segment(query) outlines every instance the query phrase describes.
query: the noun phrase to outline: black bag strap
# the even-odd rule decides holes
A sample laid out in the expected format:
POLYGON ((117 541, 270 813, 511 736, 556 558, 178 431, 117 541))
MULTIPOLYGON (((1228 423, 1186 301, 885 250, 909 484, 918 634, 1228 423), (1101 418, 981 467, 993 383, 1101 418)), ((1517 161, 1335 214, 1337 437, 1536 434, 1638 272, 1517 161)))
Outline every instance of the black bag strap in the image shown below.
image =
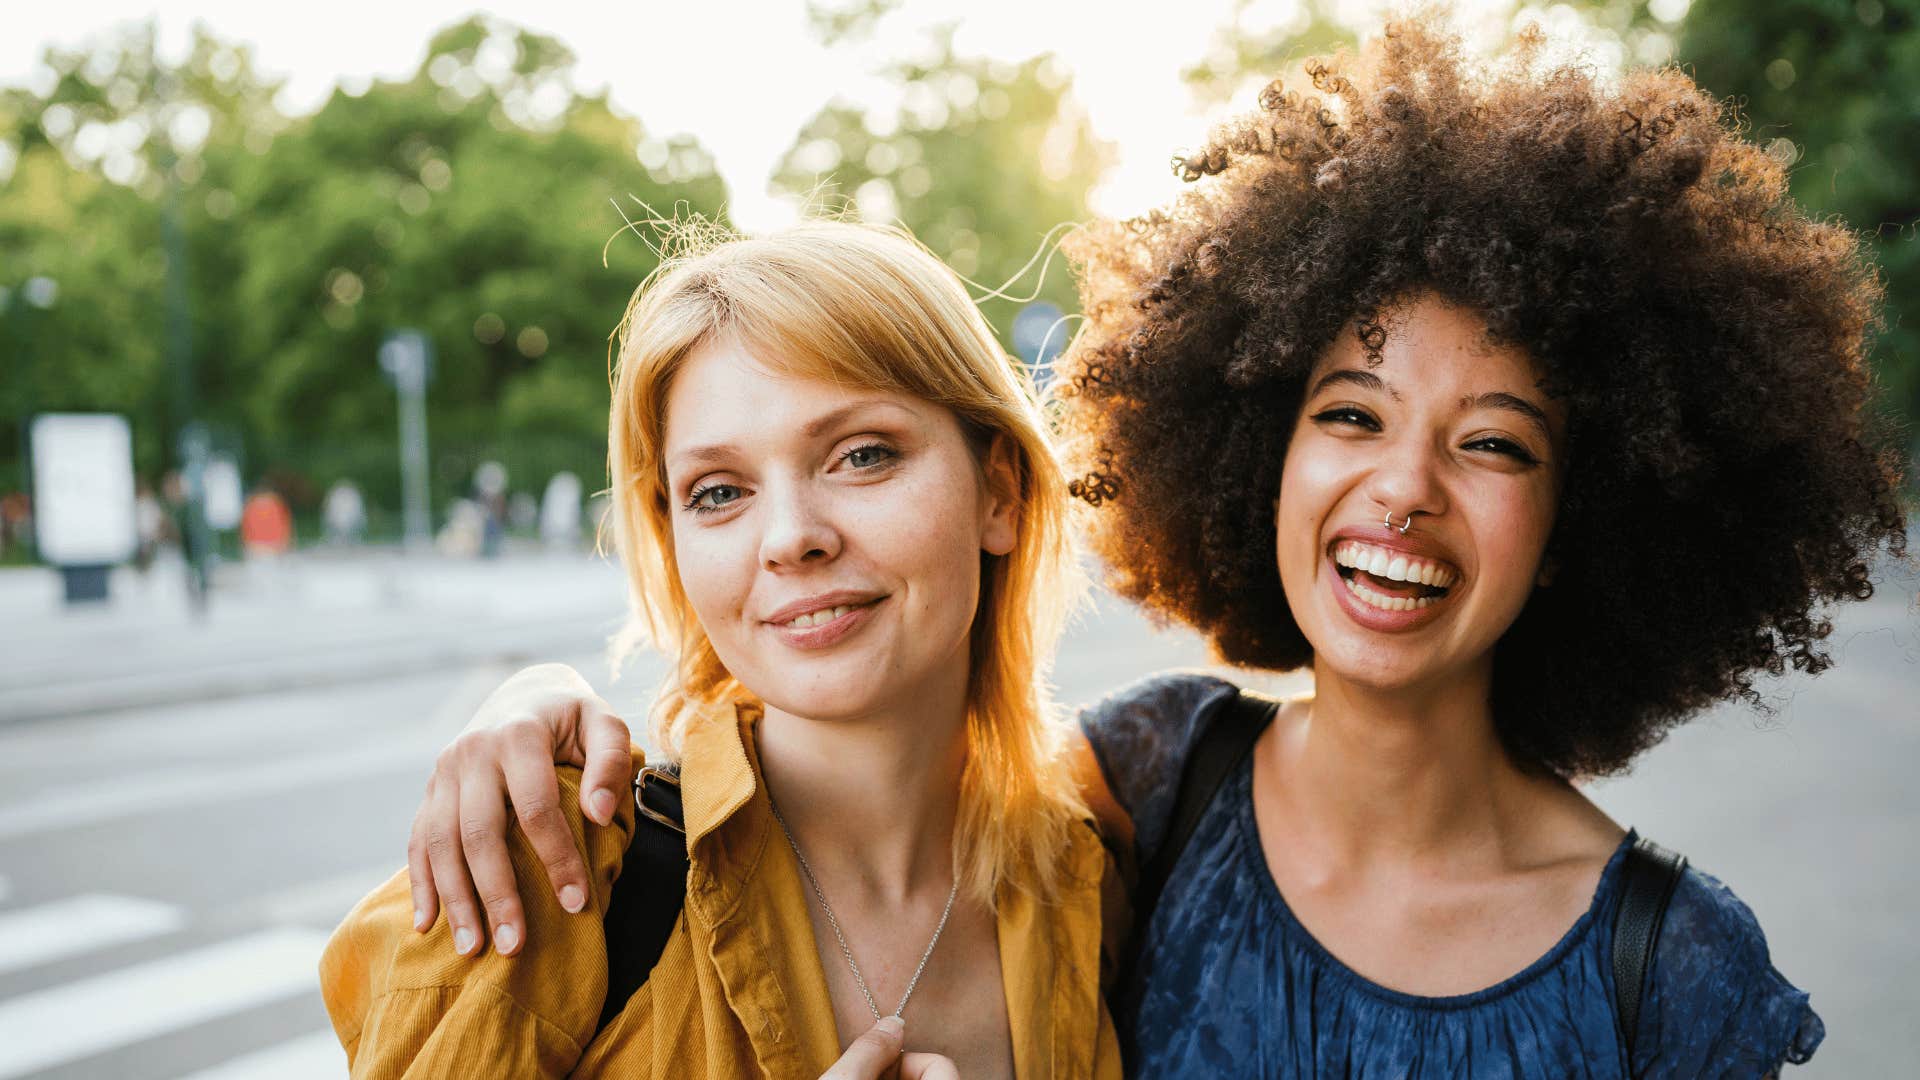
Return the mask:
POLYGON ((604 1029, 623 1009, 632 995, 646 982, 684 908, 689 863, 677 766, 648 766, 641 769, 634 782, 635 826, 618 879, 614 883, 604 921, 609 983, 598 1027, 604 1029))
POLYGON ((1259 736, 1273 720, 1280 704, 1276 699, 1242 689, 1216 707, 1217 715, 1200 721, 1205 726, 1186 762, 1176 793, 1167 833, 1150 862, 1143 868, 1134 892, 1134 949, 1142 941, 1144 931, 1170 875, 1198 823, 1228 776, 1248 757, 1259 736))
POLYGON ((1623 893, 1615 921, 1612 956, 1615 990, 1616 1020, 1631 1070, 1637 1025, 1664 916, 1688 861, 1684 857, 1641 836, 1626 854, 1623 869, 1623 893))

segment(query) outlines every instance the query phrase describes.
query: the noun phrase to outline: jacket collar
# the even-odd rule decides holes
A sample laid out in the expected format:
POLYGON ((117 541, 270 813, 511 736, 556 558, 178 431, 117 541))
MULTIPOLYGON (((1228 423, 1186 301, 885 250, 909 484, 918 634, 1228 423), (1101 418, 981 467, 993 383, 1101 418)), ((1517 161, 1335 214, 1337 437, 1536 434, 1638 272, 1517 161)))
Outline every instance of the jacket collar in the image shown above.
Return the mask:
POLYGON ((753 798, 757 784, 749 747, 752 743, 751 729, 760 717, 760 708, 755 704, 724 702, 712 705, 690 724, 682 746, 681 761, 683 813, 689 851, 701 840, 725 823, 753 798))

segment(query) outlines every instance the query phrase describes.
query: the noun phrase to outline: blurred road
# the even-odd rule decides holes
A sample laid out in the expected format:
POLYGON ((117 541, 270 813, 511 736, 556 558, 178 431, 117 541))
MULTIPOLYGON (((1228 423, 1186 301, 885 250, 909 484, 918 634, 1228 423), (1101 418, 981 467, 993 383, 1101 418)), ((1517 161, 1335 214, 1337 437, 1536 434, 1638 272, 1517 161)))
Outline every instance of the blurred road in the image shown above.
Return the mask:
MULTIPOLYGON (((605 686, 597 644, 621 611, 621 582, 612 568, 586 559, 534 556, 487 564, 305 556, 269 575, 228 582, 205 625, 190 619, 164 579, 119 578, 108 610, 61 612, 46 571, 0 571, 0 1080, 25 1076, 133 1080, 339 1077, 345 1069, 314 986, 314 967, 329 930, 360 895, 404 863, 405 829, 434 755, 496 683, 528 657, 568 659, 605 686)), ((1824 677, 1773 686, 1786 704, 1764 727, 1747 711, 1727 708, 1679 733, 1632 777, 1595 788, 1605 807, 1732 884, 1761 917, 1780 969, 1812 994, 1831 1036, 1805 1077, 1903 1076, 1920 1057, 1920 1035, 1912 1028, 1920 934, 1913 922, 1920 798, 1910 776, 1920 753, 1920 628, 1910 576, 1842 615, 1834 640, 1839 666, 1824 677)), ((1205 662, 1191 636, 1155 633, 1124 607, 1107 600, 1071 634, 1057 675, 1063 701, 1079 702, 1150 670, 1205 662)), ((608 696, 638 718, 659 667, 642 664, 608 696)))

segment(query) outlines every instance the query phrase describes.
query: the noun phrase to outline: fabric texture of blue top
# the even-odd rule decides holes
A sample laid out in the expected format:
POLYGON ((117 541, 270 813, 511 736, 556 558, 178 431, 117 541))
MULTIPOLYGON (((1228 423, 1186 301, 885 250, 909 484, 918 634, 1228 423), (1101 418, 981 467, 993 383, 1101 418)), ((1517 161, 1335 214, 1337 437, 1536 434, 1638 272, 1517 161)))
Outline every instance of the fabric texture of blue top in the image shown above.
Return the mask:
MULTIPOLYGON (((1606 865, 1590 908, 1551 950, 1520 973, 1482 991, 1451 997, 1418 997, 1379 986, 1349 969, 1308 934, 1289 909, 1268 872, 1253 817, 1250 761, 1231 774, 1200 820, 1172 873, 1113 1006, 1132 1076, 1148 1077, 1291 1077, 1412 1080, 1566 1077, 1603 1078, 1757 1077, 1810 1058, 1825 1032, 1807 997, 1773 969, 1763 935, 1749 908, 1715 879, 1690 867, 1678 885, 1662 926, 1630 1071, 1615 1022, 1611 935, 1631 833, 1606 865)), ((1081 722, 1117 799, 1133 818, 1139 864, 1150 861, 1167 833, 1178 781, 1200 728, 1235 686, 1207 675, 1171 673, 1135 683, 1084 712, 1081 722)))

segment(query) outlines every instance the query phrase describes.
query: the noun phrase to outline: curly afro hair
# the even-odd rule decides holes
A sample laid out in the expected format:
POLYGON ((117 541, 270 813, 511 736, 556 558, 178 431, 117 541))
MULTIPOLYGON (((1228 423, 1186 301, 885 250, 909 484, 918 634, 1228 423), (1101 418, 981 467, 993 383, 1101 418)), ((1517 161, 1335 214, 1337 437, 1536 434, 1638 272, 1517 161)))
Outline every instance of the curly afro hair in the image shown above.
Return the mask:
POLYGON ((1867 562, 1882 548, 1905 552, 1897 457, 1873 426, 1867 353, 1880 299, 1879 280, 1852 231, 1808 218, 1788 199, 1783 165, 1740 137, 1737 118, 1673 68, 1608 80, 1579 65, 1549 63, 1537 32, 1496 63, 1464 60, 1458 42, 1428 14, 1395 22, 1360 54, 1308 62, 1312 91, 1275 82, 1261 94, 1259 110, 1217 129, 1206 147, 1173 163, 1192 186, 1167 211, 1091 227, 1070 241, 1088 322, 1063 363, 1063 427, 1078 496, 1094 506, 1093 541, 1121 595, 1203 632, 1227 662, 1285 670, 1309 664, 1313 650, 1291 618, 1277 574, 1272 501, 1308 371, 1340 332, 1354 332, 1377 358, 1382 314, 1423 291, 1479 312, 1495 339, 1527 350, 1570 415, 1562 500, 1548 549, 1557 569, 1495 648, 1492 712, 1505 747, 1522 765, 1564 776, 1612 774, 1702 706, 1737 695, 1760 707, 1756 674, 1825 669, 1826 604, 1871 596, 1867 562))

